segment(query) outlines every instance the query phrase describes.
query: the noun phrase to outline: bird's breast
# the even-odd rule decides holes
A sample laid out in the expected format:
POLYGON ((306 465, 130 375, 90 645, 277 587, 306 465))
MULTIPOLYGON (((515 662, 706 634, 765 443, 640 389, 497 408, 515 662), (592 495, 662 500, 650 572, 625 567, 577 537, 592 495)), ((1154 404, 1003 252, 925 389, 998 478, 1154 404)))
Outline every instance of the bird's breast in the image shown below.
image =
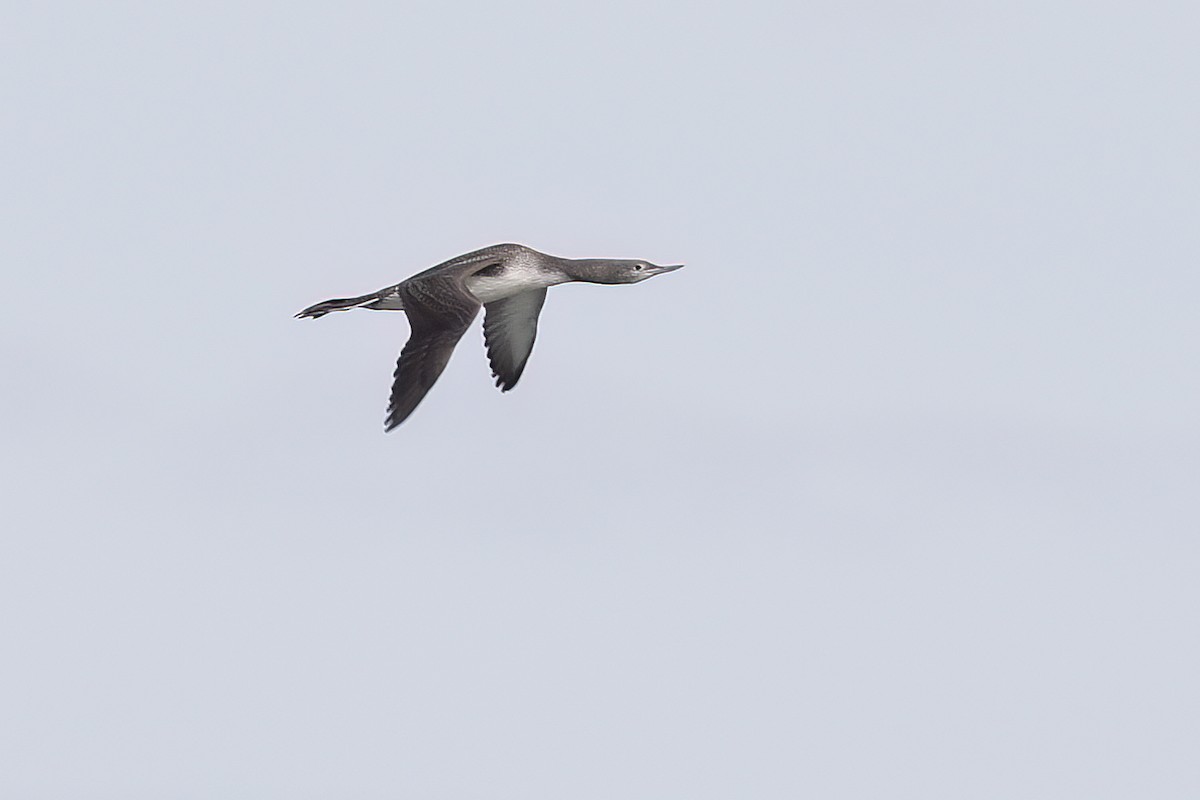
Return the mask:
POLYGON ((481 275, 477 274, 466 278, 465 286, 480 302, 485 304, 531 290, 543 288, 562 282, 554 276, 532 267, 518 266, 509 266, 495 274, 481 275))

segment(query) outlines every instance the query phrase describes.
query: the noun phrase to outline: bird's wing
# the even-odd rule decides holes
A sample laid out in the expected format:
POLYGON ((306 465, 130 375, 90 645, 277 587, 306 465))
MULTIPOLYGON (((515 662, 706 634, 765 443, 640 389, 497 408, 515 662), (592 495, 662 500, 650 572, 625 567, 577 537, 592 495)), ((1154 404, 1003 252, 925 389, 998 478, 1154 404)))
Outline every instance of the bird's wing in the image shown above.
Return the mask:
POLYGON ((485 309, 484 332, 485 342, 493 376, 500 391, 507 391, 517 384, 532 350, 536 338, 538 317, 545 300, 547 290, 543 288, 524 292, 486 304, 485 309))
POLYGON ((398 360, 384 430, 390 431, 404 421, 423 399, 445 368, 458 341, 470 325, 480 308, 480 302, 466 290, 464 283, 466 276, 489 265, 485 260, 460 267, 423 274, 402 284, 397 290, 411 327, 411 334, 398 360))

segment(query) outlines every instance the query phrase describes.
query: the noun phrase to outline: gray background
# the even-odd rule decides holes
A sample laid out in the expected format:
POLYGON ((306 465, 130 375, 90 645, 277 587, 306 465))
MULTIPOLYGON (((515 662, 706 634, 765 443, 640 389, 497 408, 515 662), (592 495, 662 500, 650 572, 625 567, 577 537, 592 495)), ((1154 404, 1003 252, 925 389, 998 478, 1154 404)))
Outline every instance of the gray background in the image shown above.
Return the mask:
POLYGON ((1200 424, 1198 15, 1191 3, 480 4, 8 3, 0 31, 3 135, 1 204, 4 536, 0 539, 0 793, 9 798, 1191 798, 1199 795, 1200 424), (560 255, 634 257, 689 267, 636 287, 565 286, 550 292, 537 349, 519 389, 499 396, 473 330, 424 406, 395 434, 380 432, 392 367, 407 330, 403 315, 356 312, 303 323, 290 315, 316 300, 371 291, 465 250, 511 239, 560 255))

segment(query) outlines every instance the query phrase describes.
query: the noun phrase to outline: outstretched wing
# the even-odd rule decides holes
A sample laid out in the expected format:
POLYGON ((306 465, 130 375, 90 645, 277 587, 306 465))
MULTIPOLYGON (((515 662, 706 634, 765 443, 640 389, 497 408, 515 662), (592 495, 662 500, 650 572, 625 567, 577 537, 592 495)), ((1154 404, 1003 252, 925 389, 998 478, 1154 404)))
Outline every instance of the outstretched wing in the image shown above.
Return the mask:
POLYGON ((445 368, 458 341, 470 325, 480 308, 480 302, 464 288, 464 271, 457 270, 413 279, 398 287, 398 294, 411 325, 411 335, 398 360, 384 430, 390 431, 404 421, 415 409, 431 388, 445 368))
POLYGON ((547 290, 543 288, 523 292, 485 305, 484 337, 493 376, 500 391, 508 391, 517 384, 532 350, 536 338, 538 317, 545 300, 547 290))

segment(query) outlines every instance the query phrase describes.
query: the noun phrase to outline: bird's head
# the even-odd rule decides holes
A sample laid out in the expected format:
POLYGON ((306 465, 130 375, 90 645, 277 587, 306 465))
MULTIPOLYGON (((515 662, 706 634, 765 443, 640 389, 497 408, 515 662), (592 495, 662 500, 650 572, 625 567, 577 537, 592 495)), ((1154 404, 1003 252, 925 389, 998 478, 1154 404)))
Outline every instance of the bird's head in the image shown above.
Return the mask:
POLYGON ((662 266, 642 260, 583 260, 578 262, 582 268, 578 270, 581 279, 594 283, 615 284, 637 283, 652 277, 682 268, 682 264, 662 266))

